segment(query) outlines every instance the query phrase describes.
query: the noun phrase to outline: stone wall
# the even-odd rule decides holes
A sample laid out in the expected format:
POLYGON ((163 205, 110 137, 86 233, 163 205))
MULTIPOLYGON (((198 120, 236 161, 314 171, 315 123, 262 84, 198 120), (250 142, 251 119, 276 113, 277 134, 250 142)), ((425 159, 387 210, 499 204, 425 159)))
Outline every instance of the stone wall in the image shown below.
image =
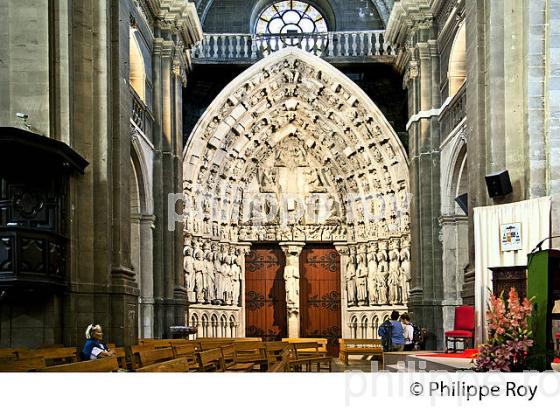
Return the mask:
POLYGON ((63 293, 52 292, 42 296, 8 297, 0 302, 0 346, 30 346, 63 343, 69 346, 82 344, 84 327, 93 322, 103 325, 106 340, 120 345, 136 343, 139 329, 139 295, 147 309, 149 332, 142 326, 143 333, 159 337, 167 335, 169 325, 184 324, 186 301, 182 263, 182 229, 167 231, 167 194, 180 192, 182 187, 182 120, 182 93, 188 67, 188 49, 203 36, 194 5, 185 0, 165 0, 147 3, 127 0, 91 2, 73 2, 71 9, 65 1, 43 2, 27 0, 2 2, 0 35, 3 41, 0 47, 1 86, 7 88, 0 102, 0 125, 26 127, 16 116, 15 112, 26 112, 31 131, 66 142, 89 162, 84 176, 72 176, 68 193, 67 236, 69 240, 67 287, 63 293), (129 41, 132 29, 142 32, 144 51, 154 58, 146 58, 148 83, 153 82, 153 101, 149 92, 145 102, 136 106, 129 80, 129 41), (137 226, 138 220, 146 241, 132 253, 131 226, 137 226), (136 208, 130 205, 134 193, 136 208), (150 198, 158 198, 156 208, 150 198), (160 17, 155 24, 154 12, 160 17))

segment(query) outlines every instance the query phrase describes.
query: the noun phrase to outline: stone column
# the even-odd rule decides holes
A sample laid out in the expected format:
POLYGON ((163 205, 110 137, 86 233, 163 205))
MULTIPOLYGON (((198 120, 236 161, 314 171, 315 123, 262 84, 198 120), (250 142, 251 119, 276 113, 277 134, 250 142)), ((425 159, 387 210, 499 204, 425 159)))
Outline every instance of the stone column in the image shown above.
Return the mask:
POLYGON ((296 338, 300 337, 300 311, 299 288, 300 273, 299 268, 299 257, 305 243, 299 242, 288 242, 279 244, 284 252, 286 259, 286 265, 284 270, 284 274, 286 294, 287 309, 288 331, 288 337, 292 338, 296 338))
POLYGON ((346 282, 345 278, 347 261, 349 253, 348 243, 340 243, 334 242, 335 249, 336 249, 340 256, 341 296, 341 303, 342 333, 342 338, 350 338, 349 316, 347 308, 347 299, 346 282))
POLYGON ((240 284, 241 303, 240 307, 239 322, 237 326, 237 337, 245 337, 246 328, 245 325, 246 321, 245 300, 245 283, 246 285, 245 276, 246 274, 245 257, 250 251, 251 247, 251 243, 240 243, 235 245, 240 252, 238 261, 241 267, 240 284))
POLYGON ((443 347, 442 312, 441 303, 443 297, 442 248, 439 236, 440 227, 438 220, 440 213, 440 142, 439 119, 433 111, 441 107, 439 61, 437 43, 434 39, 434 28, 429 20, 418 25, 414 40, 414 47, 410 50, 414 58, 409 64, 408 73, 405 77, 407 87, 409 91, 409 103, 411 119, 408 130, 410 138, 410 173, 412 200, 411 207, 411 232, 413 245, 411 251, 411 267, 412 277, 409 304, 410 309, 413 313, 416 322, 430 331, 429 348, 443 347))
POLYGON ((154 319, 154 292, 153 269, 153 231, 155 219, 153 215, 140 215, 140 278, 139 278, 141 293, 140 302, 140 317, 141 335, 138 337, 146 338, 150 338, 154 337, 153 331, 154 319))

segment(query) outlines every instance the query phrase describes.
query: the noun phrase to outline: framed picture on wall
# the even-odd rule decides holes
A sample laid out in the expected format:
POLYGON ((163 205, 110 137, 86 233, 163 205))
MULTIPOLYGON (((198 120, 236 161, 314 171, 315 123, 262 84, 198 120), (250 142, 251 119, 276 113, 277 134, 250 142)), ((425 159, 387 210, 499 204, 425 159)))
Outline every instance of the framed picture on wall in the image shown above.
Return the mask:
POLYGON ((522 242, 521 223, 510 223, 508 224, 502 224, 500 227, 500 236, 501 250, 502 252, 515 251, 521 250, 523 247, 522 242))

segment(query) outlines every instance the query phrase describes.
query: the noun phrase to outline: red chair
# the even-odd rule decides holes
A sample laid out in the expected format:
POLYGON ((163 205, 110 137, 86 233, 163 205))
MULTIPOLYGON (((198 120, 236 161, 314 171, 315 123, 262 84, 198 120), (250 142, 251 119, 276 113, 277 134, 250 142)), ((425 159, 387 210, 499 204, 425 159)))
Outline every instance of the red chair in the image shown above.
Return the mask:
POLYGON ((445 343, 447 352, 451 352, 464 351, 467 347, 474 339, 475 317, 474 306, 462 305, 464 306, 457 306, 455 309, 454 330, 445 332, 445 343), (457 342, 462 342, 462 350, 457 349, 457 342), (452 347, 449 346, 451 342, 452 347))

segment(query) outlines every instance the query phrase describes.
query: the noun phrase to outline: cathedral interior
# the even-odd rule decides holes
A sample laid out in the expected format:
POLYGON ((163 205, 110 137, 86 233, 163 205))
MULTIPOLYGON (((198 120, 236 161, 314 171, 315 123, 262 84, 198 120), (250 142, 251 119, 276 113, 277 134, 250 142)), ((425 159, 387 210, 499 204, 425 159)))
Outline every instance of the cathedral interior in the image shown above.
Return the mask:
POLYGON ((339 338, 378 338, 378 328, 394 311, 409 312, 414 323, 427 330, 426 348, 444 349, 444 332, 453 328, 456 306, 475 306, 476 340, 485 339, 484 313, 490 293, 515 285, 523 289, 529 254, 540 243, 546 249, 559 246, 551 237, 559 234, 560 148, 560 0, 525 1, 514 7, 505 0, 119 0, 83 1, 4 0, 0 2, 0 210, 0 347, 81 346, 85 327, 91 323, 102 323, 106 341, 129 347, 143 338, 170 338, 173 326, 191 326, 199 337, 326 338, 336 344, 339 338))

